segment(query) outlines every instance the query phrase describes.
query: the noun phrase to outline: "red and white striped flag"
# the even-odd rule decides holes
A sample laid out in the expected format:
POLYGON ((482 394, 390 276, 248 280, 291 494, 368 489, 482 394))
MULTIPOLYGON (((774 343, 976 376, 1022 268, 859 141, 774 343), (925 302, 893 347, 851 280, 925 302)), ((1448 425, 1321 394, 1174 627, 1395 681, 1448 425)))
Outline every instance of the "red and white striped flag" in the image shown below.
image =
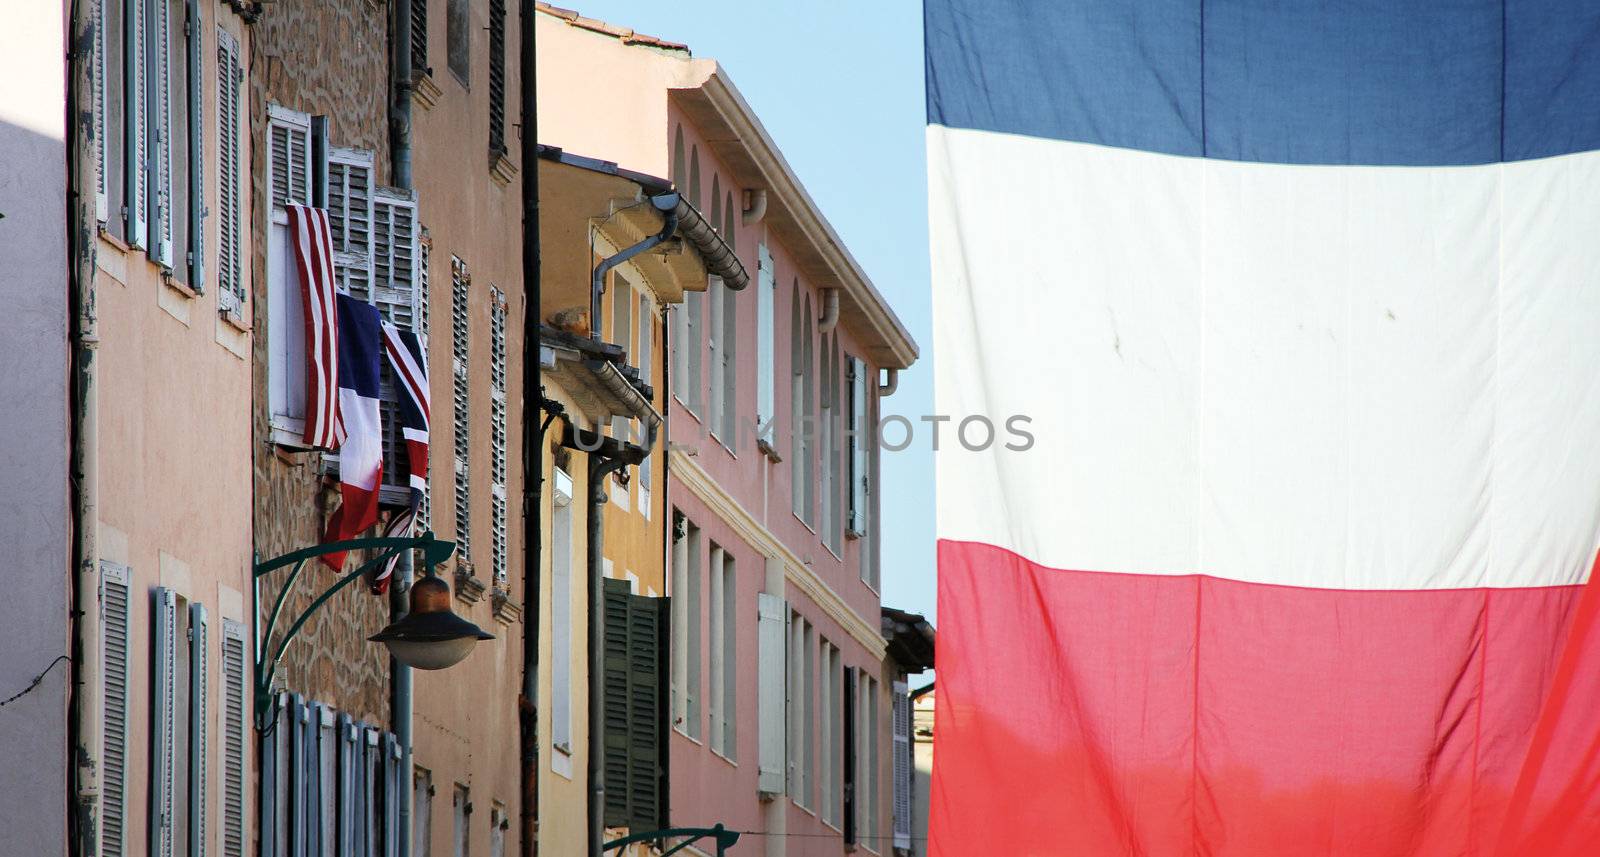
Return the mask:
POLYGON ((314 447, 336 450, 344 440, 345 432, 341 417, 338 388, 338 326, 329 221, 325 209, 289 204, 287 211, 301 285, 301 295, 304 312, 306 366, 306 397, 304 443, 314 447))
MULTIPOLYGON (((409 506, 394 512, 385 528, 385 537, 404 537, 412 535, 426 486, 429 453, 430 403, 428 371, 426 359, 426 342, 417 334, 385 321, 382 326, 385 350, 398 387, 404 394, 399 401, 399 417, 407 451, 410 493, 409 506)), ((372 582, 373 592, 380 593, 386 592, 399 554, 394 554, 372 582)))

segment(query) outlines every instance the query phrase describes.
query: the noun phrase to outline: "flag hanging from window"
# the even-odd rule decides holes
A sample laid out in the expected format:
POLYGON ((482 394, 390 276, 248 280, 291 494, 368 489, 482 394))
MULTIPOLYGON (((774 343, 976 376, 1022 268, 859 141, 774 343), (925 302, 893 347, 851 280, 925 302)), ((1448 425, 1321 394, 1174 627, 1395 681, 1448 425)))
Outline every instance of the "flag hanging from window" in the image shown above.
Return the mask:
POLYGON ((309 446, 332 450, 339 448, 344 438, 339 390, 340 326, 338 315, 328 214, 324 209, 292 204, 286 206, 304 307, 306 393, 304 442, 309 446))
POLYGON ((1600 632, 1591 576, 1600 530, 1600 61, 1593 61, 1600 7, 1582 2, 1323 3, 929 0, 924 3, 936 410, 955 422, 982 417, 1001 434, 979 450, 949 442, 938 448, 939 714, 931 804, 931 854, 1568 855, 1600 853, 1600 632))
MULTIPOLYGON (((324 542, 350 539, 377 523, 383 462, 380 409, 380 364, 383 345, 379 311, 372 305, 345 294, 337 294, 339 334, 338 386, 341 420, 346 434, 339 448, 339 466, 341 505, 330 518, 324 542)), ((324 563, 336 570, 342 569, 345 553, 323 555, 324 563)))
MULTIPOLYGON (((386 321, 382 325, 385 351, 396 383, 401 391, 398 410, 408 463, 409 500, 406 506, 394 512, 385 528, 386 537, 408 537, 412 535, 427 485, 430 423, 430 395, 425 341, 417 334, 386 321)), ((395 554, 372 581, 373 592, 381 594, 388 589, 399 554, 395 554)))

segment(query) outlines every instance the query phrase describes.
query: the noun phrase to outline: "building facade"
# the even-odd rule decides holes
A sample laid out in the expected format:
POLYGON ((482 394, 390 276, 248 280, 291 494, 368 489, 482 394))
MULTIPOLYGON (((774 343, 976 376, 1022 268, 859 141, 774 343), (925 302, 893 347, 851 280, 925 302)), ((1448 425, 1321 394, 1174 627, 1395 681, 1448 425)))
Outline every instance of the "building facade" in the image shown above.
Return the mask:
POLYGON ((823 217, 717 63, 692 57, 684 47, 543 5, 538 28, 541 139, 574 150, 603 151, 627 168, 666 175, 718 230, 751 274, 749 287, 739 292, 713 278, 704 293, 690 292, 667 326, 670 399, 666 402, 672 649, 669 818, 674 826, 727 826, 765 834, 739 846, 776 854, 834 854, 849 846, 884 854, 892 841, 891 687, 885 680, 886 644, 880 630, 874 435, 880 394, 893 390, 892 373, 912 364, 917 348, 823 217), (598 115, 569 80, 608 80, 622 102, 598 115))

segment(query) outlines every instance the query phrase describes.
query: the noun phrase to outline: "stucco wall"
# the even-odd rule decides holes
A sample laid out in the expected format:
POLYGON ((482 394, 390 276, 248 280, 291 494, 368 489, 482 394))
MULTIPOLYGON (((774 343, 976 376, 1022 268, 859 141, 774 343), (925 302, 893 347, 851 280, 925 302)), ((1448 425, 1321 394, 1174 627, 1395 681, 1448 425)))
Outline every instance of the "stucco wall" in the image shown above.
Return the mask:
MULTIPOLYGON (((5 438, 0 456, 0 545, 6 545, 9 586, 0 610, 0 700, 22 689, 54 659, 68 652, 67 598, 70 575, 67 461, 67 386, 66 153, 63 110, 65 41, 62 4, 34 3, 7 10, 5 50, 0 52, 0 79, 12 82, 0 99, 0 257, 8 261, 0 275, 0 362, 7 368, 0 376, 0 434, 5 438)), ((66 732, 68 664, 57 664, 37 689, 0 711, 0 747, 5 749, 0 767, 0 830, 15 853, 51 855, 65 852, 66 732)))
MULTIPOLYGON (((251 30, 254 50, 248 76, 252 138, 258 145, 265 134, 268 102, 328 118, 333 144, 375 150, 379 183, 389 184, 387 149, 387 5, 362 2, 325 3, 318 0, 282 0, 268 4, 251 30)), ((254 350, 253 462, 256 499, 254 515, 256 551, 265 558, 320 542, 328 513, 337 506, 336 494, 322 497, 321 454, 287 451, 269 442, 267 385, 268 339, 272 319, 268 318, 265 253, 251 255, 254 350)), ((348 592, 333 600, 305 625, 301 640, 289 651, 278 673, 286 686, 375 724, 388 724, 388 653, 364 639, 388 622, 388 600, 348 592)), ((253 186, 252 239, 265 248, 270 205, 266 203, 264 147, 257 146, 250 161, 253 186)), ((332 572, 319 565, 311 565, 284 608, 296 613, 333 580, 332 572)), ((262 602, 269 607, 279 588, 276 579, 261 587, 262 602)))

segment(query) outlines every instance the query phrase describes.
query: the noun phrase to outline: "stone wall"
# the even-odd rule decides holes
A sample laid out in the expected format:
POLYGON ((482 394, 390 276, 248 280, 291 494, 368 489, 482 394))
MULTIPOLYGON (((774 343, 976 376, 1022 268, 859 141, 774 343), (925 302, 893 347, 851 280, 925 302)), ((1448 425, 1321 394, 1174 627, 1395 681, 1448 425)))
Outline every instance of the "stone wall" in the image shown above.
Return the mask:
MULTIPOLYGON (((330 138, 335 144, 376 150, 379 182, 388 183, 387 93, 387 3, 362 0, 277 0, 265 6, 251 33, 253 49, 249 80, 252 150, 252 233, 256 247, 265 248, 271 207, 266 192, 265 134, 268 102, 328 118, 330 138)), ((257 556, 269 557, 320 542, 328 514, 337 506, 337 485, 323 478, 321 453, 291 452, 271 444, 267 395, 268 333, 265 250, 252 257, 252 316, 255 328, 253 419, 254 519, 257 556)), ((306 626, 278 669, 278 684, 377 724, 388 724, 389 667, 385 649, 365 639, 388 622, 388 599, 372 596, 359 583, 332 599, 306 626)), ((284 622, 291 619, 336 577, 326 566, 310 563, 286 603, 284 622)), ((259 601, 263 620, 287 573, 263 583, 259 601)), ((362 557, 352 555, 345 566, 351 570, 362 557)))

